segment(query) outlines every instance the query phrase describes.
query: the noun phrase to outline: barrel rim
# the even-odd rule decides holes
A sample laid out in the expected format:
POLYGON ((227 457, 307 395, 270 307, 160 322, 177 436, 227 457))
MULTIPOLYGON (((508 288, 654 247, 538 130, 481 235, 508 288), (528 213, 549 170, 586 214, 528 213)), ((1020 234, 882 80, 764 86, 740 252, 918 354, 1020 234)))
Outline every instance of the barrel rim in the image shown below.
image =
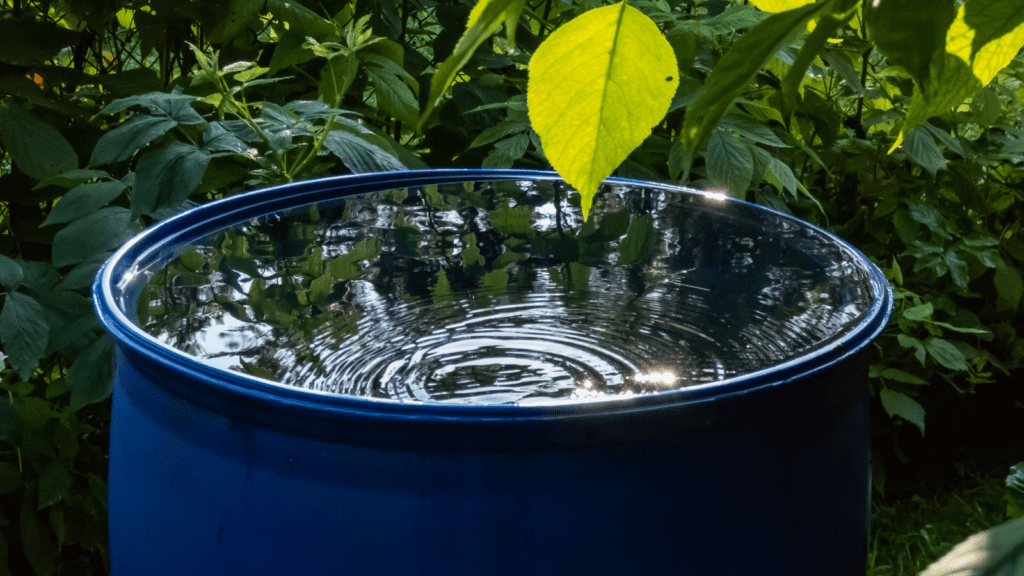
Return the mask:
MULTIPOLYGON (((240 396, 260 404, 269 403, 307 413, 346 413, 372 417, 446 421, 454 418, 473 420, 543 420, 618 413, 706 401, 711 398, 751 392, 759 388, 777 386, 851 356, 869 344, 886 325, 893 308, 892 288, 879 268, 854 247, 832 233, 775 210, 716 193, 674 185, 611 177, 604 183, 637 186, 698 195, 763 211, 812 229, 851 251, 868 274, 874 300, 861 321, 828 345, 767 368, 728 379, 650 394, 622 397, 612 396, 578 402, 556 402, 538 405, 470 405, 406 401, 335 394, 296 387, 247 374, 210 367, 197 358, 158 341, 129 319, 120 306, 118 295, 128 281, 114 282, 115 276, 133 278, 140 262, 164 256, 184 243, 254 217, 334 198, 412 186, 474 181, 522 180, 562 180, 556 172, 518 169, 429 169, 381 173, 351 174, 290 183, 250 191, 194 207, 153 225, 128 241, 103 264, 93 283, 93 301, 101 323, 118 343, 192 381, 199 381, 210 388, 206 396, 240 396)), ((205 405, 203 388, 178 385, 164 389, 192 392, 187 399, 205 405)))

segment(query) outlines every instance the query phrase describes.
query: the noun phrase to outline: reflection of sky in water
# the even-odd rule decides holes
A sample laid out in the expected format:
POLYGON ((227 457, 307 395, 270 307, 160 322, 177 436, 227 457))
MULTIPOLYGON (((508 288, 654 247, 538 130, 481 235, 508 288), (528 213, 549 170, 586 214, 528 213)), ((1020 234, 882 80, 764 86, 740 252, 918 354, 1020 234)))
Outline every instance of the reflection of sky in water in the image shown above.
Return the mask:
POLYGON ((152 279, 139 308, 144 327, 156 336, 218 368, 241 370, 310 389, 414 401, 529 404, 649 393, 723 379, 772 366, 827 345, 862 317, 872 302, 871 287, 852 250, 798 224, 745 205, 639 187, 606 188, 595 204, 591 222, 584 226, 576 209, 556 205, 552 184, 506 183, 493 190, 484 185, 372 194, 318 207, 319 219, 311 222, 308 209, 250 222, 232 232, 230 243, 222 233, 200 244, 202 270, 185 269, 180 261, 152 279), (228 256, 251 253, 256 263, 243 270, 228 256))

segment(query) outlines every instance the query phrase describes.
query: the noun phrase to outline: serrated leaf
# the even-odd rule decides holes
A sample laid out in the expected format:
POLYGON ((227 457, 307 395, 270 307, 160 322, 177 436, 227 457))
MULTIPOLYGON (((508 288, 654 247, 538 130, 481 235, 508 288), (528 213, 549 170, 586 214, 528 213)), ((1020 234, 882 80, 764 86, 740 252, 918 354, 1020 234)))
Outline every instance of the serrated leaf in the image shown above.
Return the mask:
POLYGON ((898 343, 905 348, 915 348, 915 356, 923 366, 926 358, 926 350, 924 344, 919 340, 905 334, 898 334, 897 337, 898 343))
POLYGON ((4 255, 0 254, 0 285, 4 286, 8 292, 13 292, 22 281, 24 277, 23 271, 20 265, 12 259, 4 255))
POLYGON ((173 117, 172 111, 183 119, 185 124, 198 123, 203 121, 200 116, 196 121, 197 114, 191 107, 190 103, 198 99, 194 96, 185 95, 180 87, 176 87, 172 92, 151 92, 114 100, 103 109, 99 114, 115 114, 134 106, 146 107, 152 111, 163 111, 165 115, 173 117), (187 111, 191 109, 191 114, 187 111))
POLYGON ((353 55, 336 54, 330 58, 321 70, 318 88, 318 97, 329 106, 333 108, 340 107, 345 94, 355 78, 358 71, 358 59, 353 55))
POLYGON ((741 37, 718 62, 706 81, 698 99, 688 107, 684 122, 682 134, 684 143, 692 155, 711 133, 735 98, 746 88, 750 80, 765 64, 771 56, 787 43, 791 36, 803 30, 809 20, 825 8, 830 6, 830 2, 820 2, 770 16, 741 37))
POLYGON ((494 168, 511 168, 516 160, 522 158, 528 148, 530 140, 528 134, 519 134, 497 142, 492 150, 484 160, 482 164, 483 168, 491 169, 494 168))
POLYGON ((82 184, 67 192, 54 206, 42 226, 65 223, 79 219, 98 210, 119 196, 126 187, 121 181, 102 181, 82 184))
POLYGON ((406 168, 399 160, 385 150, 358 135, 342 128, 329 132, 322 145, 334 154, 354 173, 376 172, 398 170, 405 170, 406 168))
POLYGON ((37 510, 41 510, 62 500, 70 491, 72 484, 72 478, 70 470, 62 460, 50 460, 40 473, 39 482, 39 497, 37 510))
POLYGON ((109 336, 103 335, 79 353, 69 368, 66 378, 67 384, 71 391, 71 410, 76 411, 88 404, 104 400, 111 395, 113 369, 112 344, 109 336))
POLYGON ((131 220, 142 214, 151 214, 162 208, 172 207, 184 201, 200 185, 211 155, 193 145, 175 141, 145 152, 139 158, 136 173, 136 180, 131 203, 131 220))
POLYGON ((931 317, 934 312, 934 307, 930 302, 907 309, 903 312, 903 316, 908 319, 918 321, 931 317))
POLYGON ((366 63, 364 68, 376 93, 378 107, 391 116, 406 123, 413 124, 417 121, 419 113, 417 99, 410 85, 416 86, 414 79, 403 69, 391 60, 377 54, 360 52, 360 58, 366 63))
POLYGON ((938 338, 933 337, 925 340, 924 345, 930 356, 934 359, 941 365, 951 370, 966 371, 968 368, 964 354, 954 345, 948 341, 938 338))
POLYGON ((467 64, 470 58, 483 42, 488 38, 504 23, 517 21, 525 4, 525 0, 481 0, 475 4, 470 14, 465 31, 457 43, 454 51, 441 64, 431 78, 430 91, 425 109, 417 122, 417 130, 421 130, 431 115, 460 70, 467 64))
POLYGON ((923 571, 919 576, 1015 576, 1024 573, 1024 518, 1019 518, 969 537, 923 571))
POLYGON ((139 114, 116 128, 104 134, 96 144, 89 165, 101 165, 126 160, 142 147, 152 142, 177 125, 176 121, 168 117, 143 114, 139 114))
POLYGON ((925 430, 925 410, 918 402, 905 394, 885 388, 880 390, 880 399, 883 407, 890 416, 897 415, 918 427, 924 436, 925 430))
POLYGON ((234 134, 230 132, 219 122, 210 122, 204 131, 203 138, 203 149, 212 152, 228 152, 243 153, 248 150, 249 146, 234 134))
POLYGON ((916 163, 924 168, 933 175, 940 169, 945 167, 946 161, 929 131, 922 129, 915 129, 908 134, 904 143, 904 149, 909 157, 916 163))
POLYGON ((530 120, 542 143, 545 155, 562 177, 580 193, 582 212, 586 221, 597 188, 650 134, 652 128, 665 116, 679 82, 674 51, 652 20, 624 3, 590 10, 560 27, 543 42, 531 59, 527 95, 530 120))
POLYGON ((133 235, 134 231, 131 224, 134 219, 126 208, 107 206, 70 223, 57 233, 53 240, 52 262, 54 266, 61 267, 86 261, 98 252, 110 251, 119 247, 133 235))
POLYGON ((45 351, 49 336, 49 327, 43 307, 33 297, 17 292, 8 292, 3 308, 0 312, 0 338, 7 361, 19 374, 23 381, 28 379, 36 368, 45 351))
POLYGON ((25 174, 39 180, 51 177, 78 168, 78 160, 74 150, 69 142, 52 126, 36 117, 24 109, 0 104, 0 140, 16 166, 25 174))
POLYGON ((714 131, 708 143, 705 159, 708 176, 715 184, 724 188, 734 197, 742 197, 753 176, 753 159, 748 145, 726 131, 718 129, 714 131))

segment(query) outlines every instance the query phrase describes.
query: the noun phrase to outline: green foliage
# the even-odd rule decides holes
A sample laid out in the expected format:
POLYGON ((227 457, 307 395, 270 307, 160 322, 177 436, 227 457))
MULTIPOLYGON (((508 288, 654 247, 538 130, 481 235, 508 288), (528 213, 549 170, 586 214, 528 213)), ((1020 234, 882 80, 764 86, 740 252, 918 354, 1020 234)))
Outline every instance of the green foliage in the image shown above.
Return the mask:
MULTIPOLYGON (((529 60, 557 29, 612 2, 546 0, 425 3, 390 0, 250 0, 170 2, 0 0, 0 339, 5 353, 0 398, 0 568, 49 575, 83 553, 101 570, 106 553, 105 444, 108 435, 111 345, 93 316, 88 290, 103 259, 135 232, 185 207, 255 187, 327 174, 452 166, 550 168, 527 108, 529 60)), ((797 216, 837 233, 882 266, 894 289, 897 312, 876 344, 869 377, 877 405, 893 417, 876 423, 876 441, 887 450, 904 424, 926 430, 921 398, 940 385, 969 392, 1024 361, 1021 308, 1024 253, 1024 135, 1021 7, 1015 0, 967 0, 962 7, 911 0, 774 1, 747 2, 724 0, 632 0, 629 5, 653 23, 672 48, 676 69, 654 79, 678 81, 666 114, 616 168, 617 176, 687 183, 732 194, 797 216)), ((583 292, 572 263, 606 239, 621 236, 622 259, 641 262, 651 249, 653 220, 607 216, 574 232, 531 240, 529 248, 564 262, 556 276, 583 292)), ((311 307, 358 265, 358 254, 303 273, 294 302, 265 297, 264 315, 282 313, 276 306, 311 307)), ((462 255, 467 264, 480 266, 485 285, 498 292, 509 278, 466 237, 462 255)), ((515 207, 493 206, 492 217, 512 239, 518 234, 515 207)), ((450 280, 442 274, 430 291, 437 299, 452 295, 450 280)), ((221 256, 237 258, 246 246, 231 241, 221 256)), ((561 116, 571 122, 583 114, 570 106, 561 116)))

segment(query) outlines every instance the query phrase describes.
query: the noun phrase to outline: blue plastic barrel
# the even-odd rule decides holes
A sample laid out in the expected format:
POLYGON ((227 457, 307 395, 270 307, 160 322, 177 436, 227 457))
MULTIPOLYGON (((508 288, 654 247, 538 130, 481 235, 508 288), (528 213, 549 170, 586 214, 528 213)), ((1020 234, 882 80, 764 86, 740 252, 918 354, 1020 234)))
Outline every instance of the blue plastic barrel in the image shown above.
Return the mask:
MULTIPOLYGON (((315 392, 212 366, 155 339, 138 326, 137 307, 145 272, 172 260, 186 243, 246 220, 341 197, 407 187, 474 181, 555 181, 557 174, 531 171, 439 170, 345 176, 285 185, 212 202, 156 224, 129 242, 106 263, 93 288, 101 322, 117 341, 109 466, 109 518, 111 565, 113 576, 342 574, 361 575, 710 575, 861 576, 865 571, 870 499, 869 344, 885 326, 892 307, 891 289, 878 268, 838 238, 813 229, 831 240, 845 267, 858 270, 871 301, 853 324, 812 351, 776 365, 706 384, 624 398, 546 405, 464 405, 395 401, 315 392)), ((750 204, 720 197, 722 220, 714 229, 727 236, 730 222, 765 213, 784 225, 798 221, 750 204)), ((656 184, 611 179, 617 183, 703 198, 703 193, 656 184)), ((711 278, 730 262, 706 257, 699 272, 711 278)), ((728 307, 728 292, 717 301, 728 307)))

